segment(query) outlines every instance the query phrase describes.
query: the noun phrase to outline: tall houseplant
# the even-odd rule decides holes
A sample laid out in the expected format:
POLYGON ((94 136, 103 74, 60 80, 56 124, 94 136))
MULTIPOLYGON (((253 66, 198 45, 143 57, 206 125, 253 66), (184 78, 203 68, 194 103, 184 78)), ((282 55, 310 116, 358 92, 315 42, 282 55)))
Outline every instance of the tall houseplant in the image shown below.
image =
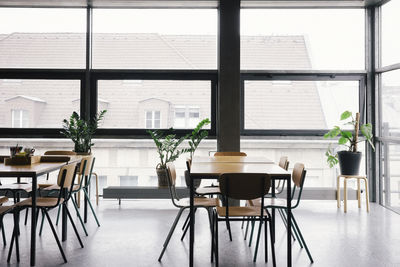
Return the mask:
POLYGON ((331 145, 329 147, 326 153, 328 163, 331 168, 338 163, 339 163, 342 175, 358 175, 361 159, 361 152, 357 150, 357 143, 364 141, 359 139, 358 135, 360 130, 365 138, 374 151, 375 149, 373 142, 372 124, 368 123, 360 125, 360 114, 357 112, 355 118, 350 111, 346 111, 341 114, 340 120, 345 121, 344 125, 350 125, 353 127, 353 131, 345 130, 337 126, 324 135, 324 138, 333 138, 340 136, 338 140, 339 145, 347 147, 347 150, 340 151, 336 153, 333 151, 331 145))
POLYGON ((88 121, 80 117, 78 113, 74 111, 70 117, 69 120, 65 119, 63 121, 63 128, 61 132, 65 137, 69 138, 73 141, 74 145, 74 151, 78 153, 91 153, 91 147, 95 144, 92 141, 93 136, 98 128, 100 123, 103 119, 106 112, 106 110, 102 110, 92 119, 88 121))
POLYGON ((187 148, 179 149, 178 148, 183 141, 188 137, 188 134, 178 139, 175 134, 172 133, 173 129, 171 128, 166 132, 159 130, 152 131, 148 130, 148 132, 153 140, 156 146, 160 161, 156 166, 156 170, 158 178, 158 183, 159 187, 164 187, 168 186, 166 167, 167 163, 175 161, 180 155, 189 151, 187 148))

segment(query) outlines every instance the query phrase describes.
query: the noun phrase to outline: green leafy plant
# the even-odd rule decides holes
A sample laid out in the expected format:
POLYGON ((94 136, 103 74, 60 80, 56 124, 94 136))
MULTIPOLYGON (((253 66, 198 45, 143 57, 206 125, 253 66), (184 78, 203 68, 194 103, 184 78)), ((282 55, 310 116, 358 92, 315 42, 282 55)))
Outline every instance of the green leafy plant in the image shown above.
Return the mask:
POLYGON ((79 114, 74 111, 70 117, 69 120, 65 119, 63 121, 63 128, 61 132, 64 136, 71 139, 74 143, 74 151, 76 152, 83 153, 81 152, 87 153, 91 152, 91 147, 95 144, 92 141, 93 136, 98 128, 100 123, 103 119, 106 112, 106 110, 102 110, 92 119, 88 121, 81 118, 79 114))
MULTIPOLYGON (((324 135, 324 139, 333 138, 340 136, 337 144, 348 147, 348 151, 357 152, 357 144, 363 141, 358 139, 359 127, 361 132, 374 151, 375 149, 373 142, 372 124, 369 123, 360 125, 359 124, 360 117, 358 112, 354 118, 352 112, 346 111, 341 114, 340 120, 344 121, 348 120, 343 125, 353 125, 354 131, 345 130, 337 126, 324 135)), ((330 167, 332 167, 338 163, 338 158, 337 153, 333 151, 331 143, 325 154, 327 157, 327 161, 330 167)))
POLYGON ((188 141, 190 148, 189 150, 190 154, 190 159, 192 159, 195 152, 201 141, 207 137, 208 135, 208 131, 206 130, 201 130, 203 127, 209 124, 210 124, 210 120, 207 118, 200 122, 192 132, 189 138, 189 141, 188 141))
POLYGON ((161 130, 157 130, 153 131, 149 130, 147 131, 155 143, 160 160, 160 161, 157 165, 157 169, 166 169, 166 165, 168 162, 172 162, 176 160, 180 155, 184 153, 189 152, 189 149, 185 148, 181 149, 178 149, 179 145, 190 135, 186 135, 180 138, 176 138, 176 134, 172 134, 173 130, 171 127, 167 132, 161 130))

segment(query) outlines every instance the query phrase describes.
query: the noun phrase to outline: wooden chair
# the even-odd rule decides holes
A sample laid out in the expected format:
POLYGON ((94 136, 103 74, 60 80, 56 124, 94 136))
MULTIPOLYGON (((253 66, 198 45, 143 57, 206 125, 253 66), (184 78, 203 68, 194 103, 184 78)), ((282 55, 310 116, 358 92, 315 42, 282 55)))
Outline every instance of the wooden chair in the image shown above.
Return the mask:
MULTIPOLYGON (((292 180, 294 184, 292 189, 291 202, 296 201, 296 203, 292 206, 292 210, 299 206, 303 189, 306 173, 305 169, 304 164, 300 163, 295 163, 292 174, 292 180), (297 200, 294 198, 297 187, 299 190, 297 200)), ((287 205, 286 198, 266 198, 264 202, 264 207, 267 208, 277 209, 282 212, 285 225, 287 225, 287 205)), ((312 264, 314 262, 306 243, 302 234, 295 218, 294 214, 292 212, 292 230, 299 242, 300 247, 305 249, 312 264)), ((252 201, 252 206, 258 206, 263 205, 258 201, 252 201)))
MULTIPOLYGON (((176 172, 175 167, 173 163, 167 163, 167 167, 168 185, 172 202, 175 207, 179 208, 179 211, 172 225, 165 241, 163 245, 163 248, 159 257, 157 261, 161 261, 161 260, 170 240, 178 222, 184 210, 190 208, 190 199, 188 198, 180 199, 177 194, 175 189, 176 177, 176 172)), ((209 214, 210 226, 211 230, 211 218, 212 208, 213 208, 219 205, 219 199, 214 198, 194 197, 194 206, 195 210, 198 208, 205 208, 209 214)), ((187 228, 184 234, 185 235, 187 228)))
MULTIPOLYGON (((82 248, 84 247, 71 215, 66 204, 69 199, 70 199, 76 173, 76 163, 72 163, 64 166, 61 168, 58 176, 57 183, 59 186, 58 197, 37 197, 36 199, 37 211, 34 211, 38 214, 40 210, 44 213, 50 226, 57 243, 59 249, 66 264, 67 260, 59 239, 54 226, 48 213, 48 211, 57 207, 62 204, 67 212, 67 214, 69 219, 73 227, 75 233, 82 248)), ((15 208, 16 209, 17 223, 19 220, 19 215, 20 211, 26 208, 32 208, 32 198, 29 198, 19 203, 18 202, 15 208)), ((10 249, 7 261, 9 263, 11 255, 14 241, 15 241, 17 248, 17 255, 18 253, 18 232, 15 228, 13 234, 11 241, 10 249)), ((19 256, 17 256, 17 260, 19 261, 19 256)))
MULTIPOLYGON (((211 261, 213 261, 213 256, 215 256, 216 266, 219 266, 218 253, 218 222, 223 221, 231 221, 256 220, 260 222, 257 242, 259 241, 261 231, 263 222, 265 225, 265 261, 267 262, 268 258, 267 249, 267 222, 271 224, 271 217, 267 210, 263 209, 264 203, 264 197, 268 192, 270 188, 271 180, 269 176, 265 174, 255 173, 250 174, 232 173, 223 173, 219 179, 219 185, 221 194, 225 200, 225 207, 215 207, 213 218, 213 225, 212 252, 211 261), (259 198, 261 199, 261 205, 259 206, 230 207, 227 198, 230 198, 238 200, 249 200, 259 198)), ((272 240, 272 229, 270 226, 271 243, 273 262, 273 266, 276 266, 274 243, 272 240)), ((256 262, 256 252, 253 261, 256 262)), ((255 250, 258 250, 258 242, 257 243, 255 250)))

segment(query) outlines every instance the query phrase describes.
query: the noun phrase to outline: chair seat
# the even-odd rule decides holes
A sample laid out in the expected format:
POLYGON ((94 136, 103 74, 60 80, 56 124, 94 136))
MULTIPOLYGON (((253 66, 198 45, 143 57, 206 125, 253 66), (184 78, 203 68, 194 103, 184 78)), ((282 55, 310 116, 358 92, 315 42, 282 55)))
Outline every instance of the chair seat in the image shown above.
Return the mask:
MULTIPOLYGON (((260 207, 252 206, 241 207, 233 206, 228 208, 229 217, 245 217, 249 216, 250 217, 255 216, 259 216, 261 215, 261 211, 260 207)), ((216 210, 218 215, 222 217, 226 217, 226 207, 217 207, 216 210)), ((268 215, 266 214, 268 213, 264 212, 264 216, 268 215)))
MULTIPOLYGON (((219 205, 219 199, 215 198, 209 198, 197 197, 199 198, 194 198, 194 206, 201 207, 215 207, 219 205)), ((183 199, 178 200, 180 201, 176 201, 176 203, 178 206, 185 207, 189 207, 190 205, 190 200, 189 198, 185 198, 183 199)))
MULTIPOLYGON (((282 198, 264 198, 264 206, 267 207, 282 208, 286 208, 287 206, 287 200, 282 198)), ((248 202, 247 202, 249 206, 255 206, 259 207, 261 204, 261 199, 255 199, 253 200, 248 200, 248 202)))
MULTIPOLYGON (((0 192, 1 190, 16 191, 22 191, 31 192, 32 190, 32 184, 28 183, 14 183, 16 184, 11 184, 1 185, 0 188, 0 192)), ((40 186, 36 187, 39 188, 39 187, 40 186)))
MULTIPOLYGON (((58 200, 58 198, 37 197, 36 202, 37 207, 52 207, 56 205, 58 200)), ((29 198, 17 203, 17 206, 27 207, 31 207, 32 205, 32 198, 29 198)), ((64 202, 64 200, 62 197, 60 200, 60 204, 64 202)))
POLYGON ((219 187, 199 187, 201 188, 197 188, 195 192, 197 193, 195 194, 202 195, 207 195, 216 194, 220 194, 220 190, 219 187))
POLYGON ((6 213, 12 209, 13 207, 14 209, 14 205, 10 205, 12 206, 0 206, 0 215, 2 215, 6 213))
POLYGON ((7 202, 9 199, 8 197, 1 197, 0 200, 0 205, 1 205, 7 202))
MULTIPOLYGON (((44 190, 60 190, 60 187, 56 184, 43 184, 40 186, 46 186, 44 187, 40 187, 44 190)), ((73 187, 73 191, 75 191, 79 189, 79 185, 77 184, 76 183, 73 187)))

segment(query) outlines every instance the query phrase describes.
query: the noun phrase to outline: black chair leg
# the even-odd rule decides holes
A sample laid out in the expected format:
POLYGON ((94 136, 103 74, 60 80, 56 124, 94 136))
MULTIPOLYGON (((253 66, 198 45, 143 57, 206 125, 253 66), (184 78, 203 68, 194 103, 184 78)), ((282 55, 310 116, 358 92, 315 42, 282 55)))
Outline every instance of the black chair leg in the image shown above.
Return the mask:
POLYGON ((260 220, 258 233, 257 235, 257 239, 255 249, 253 260, 253 262, 256 262, 256 260, 258 252, 259 242, 261 234, 262 226, 263 222, 264 221, 260 220))
POLYGON ((82 248, 84 248, 84 246, 77 230, 75 223, 73 221, 72 217, 66 204, 63 204, 66 209, 67 213, 67 214, 72 225, 75 233, 82 248))
POLYGON ((245 235, 244 240, 248 239, 247 238, 248 230, 250 222, 251 221, 247 221, 246 224, 245 235))
POLYGON ((26 227, 27 223, 29 210, 27 207, 26 211, 24 224, 26 227))
POLYGON ((3 243, 4 247, 5 246, 7 245, 6 240, 5 232, 4 227, 3 219, 3 215, 1 215, 0 220, 0 225, 2 233, 3 243))
POLYGON ((161 253, 158 259, 159 263, 160 262, 167 247, 171 237, 174 231, 179 220, 184 209, 182 208, 181 208, 178 213, 171 228, 165 241, 163 245, 163 248, 161 253))
POLYGON ((14 241, 16 245, 16 250, 17 262, 21 261, 20 260, 19 253, 18 232, 18 225, 19 221, 18 216, 19 211, 14 211, 13 217, 14 219, 14 224, 12 236, 10 243, 9 254, 8 252, 7 262, 9 263, 10 261, 13 249, 14 241))
POLYGON ((214 258, 214 240, 215 232, 214 217, 213 210, 210 210, 211 228, 212 226, 211 239, 211 262, 213 262, 214 258))
POLYGON ((67 263, 67 260, 62 247, 59 239, 53 224, 48 213, 45 209, 43 209, 44 213, 45 214, 47 219, 49 223, 54 236, 56 240, 58 246, 63 258, 65 263, 67 263))
POLYGON ((309 258, 312 264, 314 262, 310 252, 306 244, 302 234, 294 217, 292 213, 292 220, 293 224, 297 230, 302 243, 303 243, 304 247, 305 248, 309 258))
POLYGON ((253 236, 254 229, 255 225, 255 221, 253 219, 251 222, 251 230, 250 234, 249 247, 251 247, 253 236))
POLYGON ((188 213, 187 217, 182 227, 182 230, 183 232, 186 226, 189 221, 190 215, 190 213, 188 213))
POLYGON ((229 235, 230 241, 232 241, 232 237, 230 224, 229 220, 226 220, 226 225, 229 235))
POLYGON ((44 218, 45 216, 43 210, 42 211, 42 218, 39 232, 39 236, 41 236, 43 228, 44 222, 44 218))

